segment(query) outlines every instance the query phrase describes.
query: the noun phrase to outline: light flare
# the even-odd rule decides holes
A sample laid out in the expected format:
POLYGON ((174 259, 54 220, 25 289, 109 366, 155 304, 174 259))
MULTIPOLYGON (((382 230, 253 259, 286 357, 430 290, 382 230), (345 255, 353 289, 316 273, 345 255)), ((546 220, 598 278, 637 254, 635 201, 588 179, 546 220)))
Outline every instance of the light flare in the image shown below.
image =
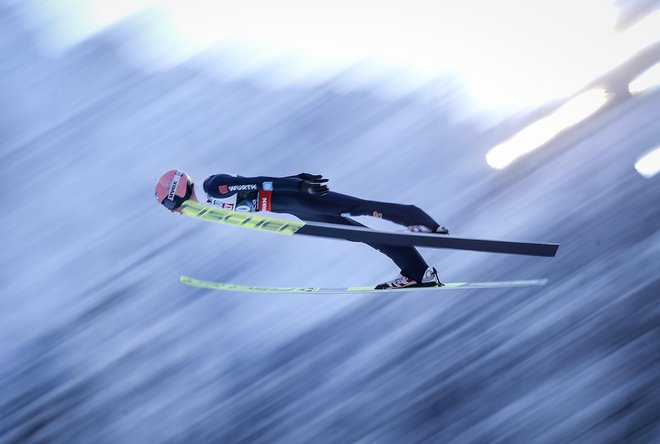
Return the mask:
POLYGON ((576 124, 590 116, 603 106, 607 101, 605 89, 593 89, 580 94, 567 102, 551 114, 533 123, 508 140, 492 148, 486 155, 486 159, 491 168, 502 169, 509 165, 521 156, 539 148, 549 141, 562 131, 576 124))
POLYGON ((658 63, 645 71, 632 81, 629 85, 629 91, 633 94, 639 94, 648 91, 652 90, 660 86, 660 63, 658 63))
POLYGON ((650 178, 654 176, 660 172, 660 147, 657 147, 644 155, 636 162, 634 166, 639 174, 646 178, 650 178))

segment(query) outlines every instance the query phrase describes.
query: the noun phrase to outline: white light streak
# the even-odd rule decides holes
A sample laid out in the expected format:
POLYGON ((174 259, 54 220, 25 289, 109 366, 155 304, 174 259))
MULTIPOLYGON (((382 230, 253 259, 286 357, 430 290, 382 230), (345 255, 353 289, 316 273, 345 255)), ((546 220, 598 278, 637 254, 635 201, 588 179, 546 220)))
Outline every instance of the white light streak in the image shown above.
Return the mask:
POLYGON ((646 178, 650 178, 659 173, 660 171, 660 147, 658 147, 653 150, 647 153, 643 156, 636 162, 634 166, 639 174, 646 178))
POLYGON ((629 85, 629 89, 632 94, 639 94, 643 92, 652 90, 660 86, 660 62, 652 67, 645 71, 632 81, 629 85))
POLYGON ((535 122, 521 131, 509 140, 496 146, 487 153, 486 158, 489 165, 496 169, 502 169, 509 165, 519 157, 539 148, 562 131, 578 123, 594 113, 606 103, 606 95, 604 89, 594 89, 583 93, 575 97, 551 114, 535 122))

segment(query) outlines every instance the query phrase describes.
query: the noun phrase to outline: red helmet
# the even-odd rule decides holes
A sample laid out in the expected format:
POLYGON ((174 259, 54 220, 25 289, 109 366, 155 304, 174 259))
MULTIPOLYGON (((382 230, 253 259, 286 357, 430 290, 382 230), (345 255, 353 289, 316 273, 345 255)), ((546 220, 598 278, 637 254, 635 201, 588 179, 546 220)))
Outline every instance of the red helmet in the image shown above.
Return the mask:
POLYGON ((155 196, 158 201, 168 209, 172 211, 181 206, 183 202, 189 199, 193 190, 193 183, 191 178, 184 171, 172 169, 165 172, 157 181, 155 189, 155 196))

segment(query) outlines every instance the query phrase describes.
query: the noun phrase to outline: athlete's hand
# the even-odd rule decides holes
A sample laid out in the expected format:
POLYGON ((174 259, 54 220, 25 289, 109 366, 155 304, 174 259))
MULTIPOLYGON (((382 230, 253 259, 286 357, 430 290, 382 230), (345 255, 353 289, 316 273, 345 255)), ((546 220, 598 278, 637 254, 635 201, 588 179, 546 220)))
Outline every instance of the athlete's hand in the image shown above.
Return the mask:
MULTIPOLYGON (((314 182, 306 180, 302 180, 299 186, 301 191, 314 195, 324 195, 329 192, 329 188, 323 184, 318 182, 314 182)), ((326 181, 328 180, 323 180, 326 181)))
POLYGON ((293 177, 296 177, 304 181, 310 182, 313 183, 323 183, 328 182, 328 179, 324 179, 322 175, 316 175, 308 173, 301 173, 293 177))

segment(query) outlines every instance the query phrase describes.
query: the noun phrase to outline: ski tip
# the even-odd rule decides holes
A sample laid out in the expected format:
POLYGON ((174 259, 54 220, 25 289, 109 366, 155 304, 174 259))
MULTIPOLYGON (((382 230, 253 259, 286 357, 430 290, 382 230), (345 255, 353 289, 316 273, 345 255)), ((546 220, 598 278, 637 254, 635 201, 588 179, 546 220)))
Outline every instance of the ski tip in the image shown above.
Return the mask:
POLYGON ((181 275, 183 276, 180 276, 179 281, 184 284, 191 286, 199 286, 199 283, 205 282, 203 281, 199 281, 195 279, 185 276, 181 275))

